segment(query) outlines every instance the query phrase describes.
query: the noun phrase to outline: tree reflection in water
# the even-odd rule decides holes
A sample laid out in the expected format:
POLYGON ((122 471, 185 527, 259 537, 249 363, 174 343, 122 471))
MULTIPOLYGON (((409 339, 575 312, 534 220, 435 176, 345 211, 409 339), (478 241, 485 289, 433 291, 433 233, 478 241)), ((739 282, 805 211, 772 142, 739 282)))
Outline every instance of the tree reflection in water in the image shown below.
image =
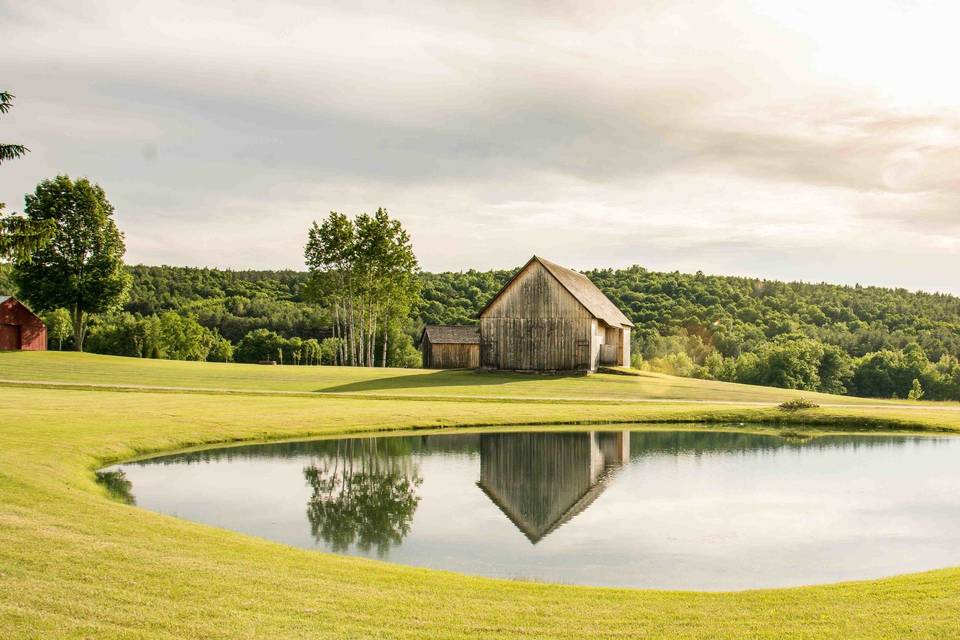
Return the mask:
POLYGON ((353 543, 363 552, 375 549, 382 558, 393 545, 398 545, 409 532, 412 519, 420 500, 416 490, 423 483, 418 467, 413 464, 406 438, 368 438, 337 441, 331 451, 304 469, 304 476, 313 493, 308 503, 307 515, 315 540, 327 543, 334 552, 345 552, 353 543))
POLYGON ((135 505, 136 502, 132 492, 132 484, 127 478, 123 470, 114 470, 112 471, 97 471, 95 475, 97 483, 105 487, 112 498, 129 505, 135 505))

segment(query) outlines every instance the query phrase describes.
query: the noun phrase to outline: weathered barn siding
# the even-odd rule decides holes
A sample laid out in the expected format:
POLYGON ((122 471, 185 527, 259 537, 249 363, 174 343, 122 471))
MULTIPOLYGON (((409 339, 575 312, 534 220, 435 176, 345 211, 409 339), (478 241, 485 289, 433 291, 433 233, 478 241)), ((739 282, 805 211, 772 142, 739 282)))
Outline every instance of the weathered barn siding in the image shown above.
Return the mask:
POLYGON ((621 338, 620 350, 620 364, 623 366, 631 366, 631 327, 623 327, 620 334, 621 338))
POLYGON ((0 350, 25 350, 42 351, 47 349, 47 332, 46 327, 42 320, 16 299, 8 296, 0 296, 0 350))
POLYGON ((501 369, 562 371, 595 369, 596 349, 592 336, 595 319, 540 263, 534 261, 509 284, 482 314, 480 320, 482 366, 501 369))
POLYGON ((467 368, 480 368, 480 344, 432 344, 427 340, 422 343, 423 363, 424 368, 446 369, 467 368))

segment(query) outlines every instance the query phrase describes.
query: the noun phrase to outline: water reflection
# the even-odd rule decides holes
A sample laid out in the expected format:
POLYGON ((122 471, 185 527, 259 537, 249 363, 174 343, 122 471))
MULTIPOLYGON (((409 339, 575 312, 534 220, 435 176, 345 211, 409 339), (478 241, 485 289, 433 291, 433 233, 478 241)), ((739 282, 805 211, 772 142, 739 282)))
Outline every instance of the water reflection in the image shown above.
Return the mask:
POLYGON ((121 499, 131 500, 130 483, 138 505, 164 513, 297 546, 487 576, 580 584, 681 589, 737 589, 809 584, 871 578, 960 564, 960 438, 918 438, 907 436, 827 436, 804 440, 692 427, 687 430, 472 433, 348 439, 243 446, 188 452, 108 468, 101 481, 121 499))
POLYGON ((111 471, 98 471, 96 474, 96 481, 104 487, 113 499, 117 500, 126 504, 135 505, 136 501, 132 493, 132 484, 127 478, 123 470, 115 470, 111 471))
POLYGON ((357 440, 336 441, 332 450, 304 468, 304 477, 313 491, 306 509, 312 535, 318 542, 325 541, 334 552, 344 552, 352 545, 365 552, 375 549, 382 558, 392 546, 398 545, 409 532, 412 519, 420 500, 416 490, 423 482, 418 468, 411 460, 409 447, 400 439, 363 439, 357 440))
POLYGON ((534 544, 583 511, 603 492, 617 470, 629 460, 630 432, 590 432, 586 433, 513 433, 483 434, 480 438, 480 480, 476 483, 513 524, 534 544))

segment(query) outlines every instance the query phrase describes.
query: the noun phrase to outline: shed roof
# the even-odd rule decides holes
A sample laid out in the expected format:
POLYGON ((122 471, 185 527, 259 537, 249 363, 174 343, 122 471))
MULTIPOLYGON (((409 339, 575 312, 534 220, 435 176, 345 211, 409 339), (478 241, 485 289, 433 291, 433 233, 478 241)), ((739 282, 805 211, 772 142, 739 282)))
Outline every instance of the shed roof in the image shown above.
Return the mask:
POLYGON ((485 312, 512 282, 535 261, 539 263, 576 299, 595 317, 612 326, 622 326, 633 327, 634 325, 623 313, 588 277, 581 273, 564 267, 535 255, 501 290, 497 295, 492 298, 480 313, 485 312))
POLYGON ((427 337, 432 344, 480 344, 480 338, 479 327, 475 325, 461 325, 455 326, 433 325, 429 325, 424 328, 423 337, 427 337))
POLYGON ((6 295, 0 295, 0 304, 7 301, 8 299, 12 298, 12 296, 6 295))

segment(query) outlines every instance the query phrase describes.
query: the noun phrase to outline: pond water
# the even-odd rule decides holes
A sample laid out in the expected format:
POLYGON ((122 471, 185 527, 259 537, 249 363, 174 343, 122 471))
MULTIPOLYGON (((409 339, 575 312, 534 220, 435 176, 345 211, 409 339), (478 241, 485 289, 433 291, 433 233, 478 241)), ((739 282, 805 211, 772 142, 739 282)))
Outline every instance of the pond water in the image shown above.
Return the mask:
POLYGON ((488 576, 576 584, 684 589, 720 590, 797 585, 879 577, 960 564, 960 439, 935 437, 831 436, 793 442, 776 436, 700 431, 515 432, 342 439, 235 447, 190 452, 117 465, 130 484, 113 482, 141 507, 306 548, 488 576))

